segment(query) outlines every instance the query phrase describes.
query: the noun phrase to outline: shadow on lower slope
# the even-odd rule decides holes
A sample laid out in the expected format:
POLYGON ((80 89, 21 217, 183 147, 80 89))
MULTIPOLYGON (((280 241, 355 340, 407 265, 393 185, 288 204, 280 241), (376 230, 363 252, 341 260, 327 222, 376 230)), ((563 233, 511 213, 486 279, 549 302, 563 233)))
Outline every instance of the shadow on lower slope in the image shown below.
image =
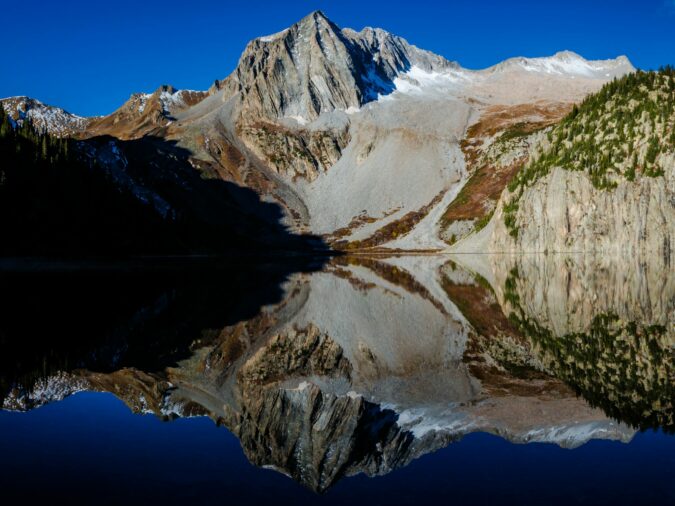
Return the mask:
POLYGON ((307 234, 297 234, 284 223, 284 211, 278 203, 263 200, 257 192, 234 182, 224 180, 216 175, 215 162, 196 159, 189 150, 177 145, 176 141, 156 136, 145 136, 139 139, 123 141, 105 136, 84 141, 93 149, 93 156, 103 162, 103 168, 117 184, 129 190, 161 213, 176 238, 176 242, 188 251, 215 253, 239 251, 255 252, 288 251, 321 254, 329 253, 330 249, 321 237, 307 234))

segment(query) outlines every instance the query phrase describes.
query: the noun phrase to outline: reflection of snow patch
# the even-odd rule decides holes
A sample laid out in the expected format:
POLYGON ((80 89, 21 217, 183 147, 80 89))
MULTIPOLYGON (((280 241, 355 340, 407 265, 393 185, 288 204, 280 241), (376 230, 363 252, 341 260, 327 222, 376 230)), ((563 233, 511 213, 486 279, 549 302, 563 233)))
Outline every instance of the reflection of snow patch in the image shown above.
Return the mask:
POLYGON ((89 386, 87 382, 81 379, 73 377, 64 372, 60 372, 45 378, 41 378, 36 381, 31 391, 27 392, 16 389, 12 390, 4 400, 2 408, 11 411, 23 411, 42 406, 51 402, 60 401, 73 394, 86 390, 89 386))
POLYGON ((422 408, 416 409, 409 409, 401 411, 398 415, 397 424, 403 429, 411 432, 416 438, 420 438, 431 432, 441 432, 456 435, 464 434, 470 431, 475 424, 474 422, 468 419, 466 415, 460 412, 449 410, 438 414, 430 413, 426 410, 422 408))
POLYGON ((567 426, 553 426, 530 430, 523 437, 524 442, 555 443, 562 447, 572 449, 580 446, 593 439, 615 439, 617 434, 621 432, 621 427, 611 421, 579 423, 567 426))

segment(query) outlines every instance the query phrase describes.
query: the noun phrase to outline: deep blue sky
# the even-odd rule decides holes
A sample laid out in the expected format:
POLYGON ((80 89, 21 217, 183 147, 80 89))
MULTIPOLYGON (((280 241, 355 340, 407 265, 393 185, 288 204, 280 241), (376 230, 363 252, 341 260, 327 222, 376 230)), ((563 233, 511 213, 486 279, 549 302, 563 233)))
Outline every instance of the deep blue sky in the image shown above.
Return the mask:
POLYGON ((132 92, 151 91, 165 83, 181 88, 205 89, 217 78, 223 78, 232 71, 248 39, 281 30, 313 10, 320 9, 341 27, 379 26, 405 38, 417 46, 434 51, 469 68, 483 68, 512 56, 543 56, 568 48, 587 58, 609 58, 625 53, 637 67, 648 69, 675 62, 675 0, 601 1, 514 0, 510 1, 465 0, 452 2, 339 0, 271 1, 144 0, 96 2, 77 0, 0 0, 2 23, 2 57, 0 65, 0 97, 26 94, 81 115, 108 114, 122 104, 132 92))

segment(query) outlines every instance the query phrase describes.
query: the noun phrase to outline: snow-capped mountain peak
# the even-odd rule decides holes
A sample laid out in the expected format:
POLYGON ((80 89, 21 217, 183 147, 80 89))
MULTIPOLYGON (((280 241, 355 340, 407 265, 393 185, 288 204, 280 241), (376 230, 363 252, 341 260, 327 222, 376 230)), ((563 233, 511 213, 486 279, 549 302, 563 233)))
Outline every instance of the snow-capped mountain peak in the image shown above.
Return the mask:
POLYGON ((27 119, 39 130, 47 131, 49 134, 57 136, 67 136, 84 130, 90 122, 91 118, 85 118, 68 112, 61 108, 45 104, 37 99, 24 96, 17 96, 0 99, 2 105, 5 112, 19 125, 27 119))
POLYGON ((574 52, 565 50, 548 57, 521 57, 511 58, 485 70, 492 73, 519 70, 550 75, 573 76, 604 79, 625 74, 636 70, 625 56, 620 56, 614 59, 602 60, 587 60, 574 52))

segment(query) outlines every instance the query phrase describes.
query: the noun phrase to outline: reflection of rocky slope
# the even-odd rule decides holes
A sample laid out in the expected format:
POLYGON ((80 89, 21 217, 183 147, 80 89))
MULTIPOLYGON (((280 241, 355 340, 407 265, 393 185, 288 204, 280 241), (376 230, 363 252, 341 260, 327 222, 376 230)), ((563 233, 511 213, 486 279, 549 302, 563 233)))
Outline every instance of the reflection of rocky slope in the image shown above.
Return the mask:
POLYGON ((130 367, 107 374, 80 370, 59 374, 26 388, 15 388, 5 400, 5 409, 28 409, 83 389, 112 391, 138 412, 150 412, 166 417, 207 414, 237 435, 249 459, 257 465, 274 467, 315 490, 324 490, 341 477, 363 472, 372 475, 386 473, 473 431, 493 432, 515 442, 542 441, 573 448, 593 438, 628 439, 632 433, 627 427, 609 420, 598 410, 591 408, 561 381, 549 375, 526 338, 502 315, 494 295, 484 281, 440 259, 420 257, 377 260, 358 258, 340 258, 320 274, 294 276, 286 285, 287 298, 252 319, 220 329, 205 331, 190 346, 194 353, 161 373, 146 373, 130 367))
POLYGON ((492 257, 497 298, 511 325, 532 343, 532 352, 542 369, 565 381, 594 405, 600 406, 610 415, 638 427, 662 427, 671 430, 675 427, 675 408, 673 404, 675 383, 675 286, 668 262, 661 258, 645 264, 636 259, 601 258, 590 256, 543 256, 492 257))
POLYGON ((494 287, 502 305, 509 303, 506 287, 518 297, 519 304, 529 316, 558 335, 587 331, 595 317, 604 314, 616 314, 622 321, 640 321, 647 325, 672 326, 675 319, 675 281, 669 261, 655 256, 651 262, 644 262, 640 259, 630 258, 604 257, 593 255, 562 255, 528 256, 489 256, 495 279, 494 287))

